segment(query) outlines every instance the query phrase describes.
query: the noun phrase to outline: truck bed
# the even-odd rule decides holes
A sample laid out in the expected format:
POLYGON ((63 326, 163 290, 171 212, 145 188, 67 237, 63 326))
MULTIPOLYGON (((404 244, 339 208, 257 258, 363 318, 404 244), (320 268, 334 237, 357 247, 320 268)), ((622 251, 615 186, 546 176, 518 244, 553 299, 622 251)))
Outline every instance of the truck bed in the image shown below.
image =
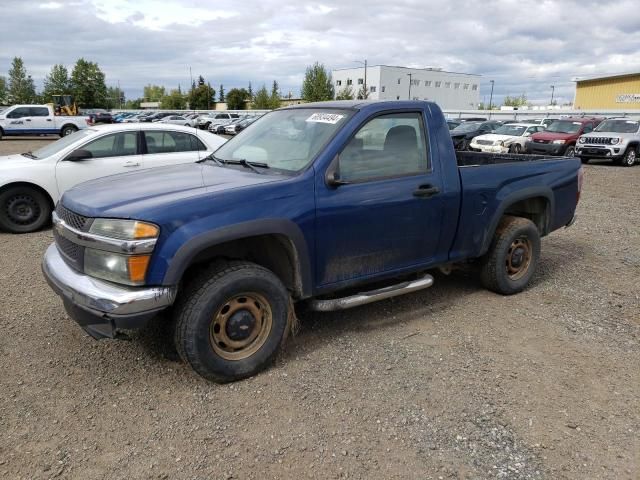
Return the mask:
MULTIPOLYGON (((499 164, 537 161, 544 160, 550 160, 551 158, 543 155, 523 154, 510 154, 488 153, 468 151, 456 151, 457 163, 459 167, 499 164)), ((552 158, 557 160, 559 157, 552 158)))

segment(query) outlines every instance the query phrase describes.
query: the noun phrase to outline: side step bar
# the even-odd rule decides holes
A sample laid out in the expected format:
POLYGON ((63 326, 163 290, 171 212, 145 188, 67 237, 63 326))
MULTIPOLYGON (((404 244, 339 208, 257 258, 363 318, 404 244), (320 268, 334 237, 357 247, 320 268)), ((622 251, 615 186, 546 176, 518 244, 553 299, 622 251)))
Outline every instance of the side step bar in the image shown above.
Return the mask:
POLYGON ((351 296, 341 298, 324 300, 312 300, 310 304, 312 310, 319 311, 329 311, 342 310, 371 303, 377 301, 394 297, 424 289, 432 286, 434 281, 433 277, 428 274, 416 280, 403 282, 398 284, 366 292, 359 293, 351 296))

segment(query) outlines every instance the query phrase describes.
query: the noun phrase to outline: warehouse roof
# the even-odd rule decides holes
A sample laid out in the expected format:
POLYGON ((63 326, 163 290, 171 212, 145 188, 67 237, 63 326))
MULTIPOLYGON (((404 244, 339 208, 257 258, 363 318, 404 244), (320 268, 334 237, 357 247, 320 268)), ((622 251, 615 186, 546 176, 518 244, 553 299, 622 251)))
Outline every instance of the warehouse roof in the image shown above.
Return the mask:
POLYGON ((603 80, 612 79, 617 78, 635 76, 640 76, 640 72, 629 72, 623 73, 603 76, 583 77, 576 77, 571 81, 580 82, 590 81, 603 80))

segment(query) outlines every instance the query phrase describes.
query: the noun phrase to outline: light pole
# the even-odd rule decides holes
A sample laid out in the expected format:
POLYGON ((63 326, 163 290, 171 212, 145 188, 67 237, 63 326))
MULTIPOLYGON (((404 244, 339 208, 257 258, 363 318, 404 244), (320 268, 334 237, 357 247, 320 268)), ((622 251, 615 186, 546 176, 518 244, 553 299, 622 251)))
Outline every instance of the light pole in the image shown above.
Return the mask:
POLYGON ((490 81, 491 85, 491 89, 489 107, 489 118, 491 117, 492 103, 492 99, 494 87, 494 80, 492 80, 490 81))
POLYGON ((554 96, 554 89, 555 89, 554 85, 551 85, 551 97, 550 106, 553 106, 554 96))
POLYGON ((364 65, 364 78, 363 95, 363 99, 367 99, 368 95, 367 88, 367 59, 363 60, 365 61, 354 61, 355 63, 359 63, 364 65))
POLYGON ((409 85, 408 96, 408 100, 411 100, 411 94, 412 76, 413 75, 412 73, 408 73, 407 76, 409 76, 409 85))

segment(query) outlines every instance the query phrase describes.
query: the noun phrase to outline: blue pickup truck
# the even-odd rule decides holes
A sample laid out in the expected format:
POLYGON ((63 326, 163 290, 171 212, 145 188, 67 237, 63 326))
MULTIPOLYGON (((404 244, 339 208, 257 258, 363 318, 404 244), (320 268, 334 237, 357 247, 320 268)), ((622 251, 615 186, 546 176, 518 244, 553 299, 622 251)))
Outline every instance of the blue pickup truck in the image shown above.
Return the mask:
POLYGON ((46 250, 42 269, 51 287, 60 295, 70 316, 95 338, 115 338, 120 329, 135 329, 155 318, 169 323, 178 354, 201 376, 218 382, 232 381, 253 375, 270 364, 295 323, 294 303, 304 301, 314 310, 327 311, 348 308, 426 288, 435 281, 429 272, 437 268, 446 271, 462 263, 473 266, 488 289, 506 295, 522 291, 530 281, 540 257, 541 237, 573 222, 582 182, 581 160, 575 159, 455 152, 445 119, 437 104, 418 101, 372 102, 351 101, 304 104, 271 112, 199 163, 115 176, 81 184, 65 193, 53 214, 55 243, 46 250))

